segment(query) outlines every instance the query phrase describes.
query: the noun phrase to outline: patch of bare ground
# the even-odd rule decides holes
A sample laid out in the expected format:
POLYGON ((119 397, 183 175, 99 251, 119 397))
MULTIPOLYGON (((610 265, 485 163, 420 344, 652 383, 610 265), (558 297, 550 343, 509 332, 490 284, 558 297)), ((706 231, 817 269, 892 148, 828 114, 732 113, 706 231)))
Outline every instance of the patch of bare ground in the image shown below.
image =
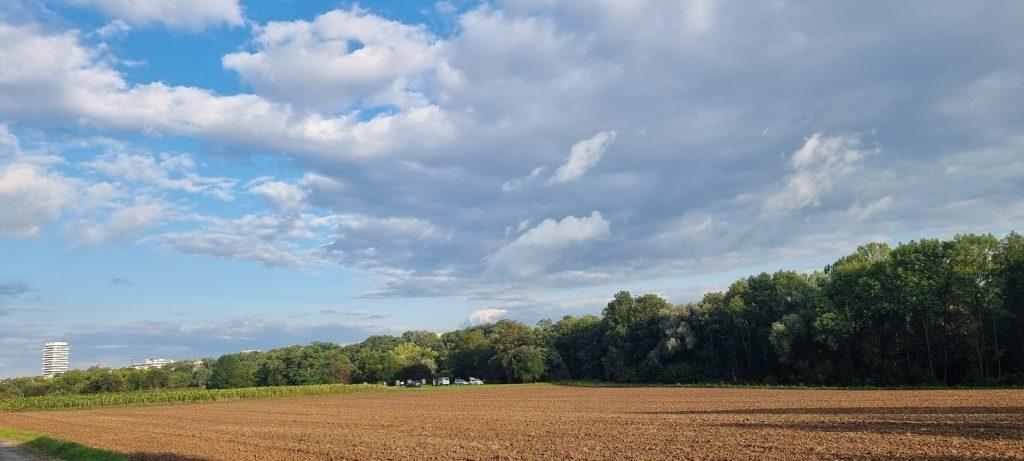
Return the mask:
POLYGON ((585 388, 549 386, 478 388, 154 407, 0 414, 0 426, 35 431, 147 460, 360 459, 929 459, 1024 459, 1024 390, 917 391, 863 391, 666 388, 585 388))

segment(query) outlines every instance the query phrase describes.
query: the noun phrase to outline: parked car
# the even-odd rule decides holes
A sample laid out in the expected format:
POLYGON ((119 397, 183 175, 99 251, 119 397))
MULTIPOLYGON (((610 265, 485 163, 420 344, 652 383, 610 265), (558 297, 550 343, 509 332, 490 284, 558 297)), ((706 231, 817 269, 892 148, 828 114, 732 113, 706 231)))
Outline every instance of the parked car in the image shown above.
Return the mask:
POLYGON ((470 377, 468 381, 469 386, 470 385, 483 385, 484 383, 483 381, 477 378, 470 377))
POLYGON ((450 379, 449 377, 436 377, 435 379, 434 377, 433 385, 438 386, 446 386, 451 384, 450 379))
POLYGON ((417 380, 413 379, 415 380, 408 380, 405 385, 407 387, 420 387, 422 386, 422 382, 421 380, 417 380))
POLYGON ((453 384, 456 385, 469 385, 469 382, 460 378, 456 378, 458 379, 455 379, 453 384))

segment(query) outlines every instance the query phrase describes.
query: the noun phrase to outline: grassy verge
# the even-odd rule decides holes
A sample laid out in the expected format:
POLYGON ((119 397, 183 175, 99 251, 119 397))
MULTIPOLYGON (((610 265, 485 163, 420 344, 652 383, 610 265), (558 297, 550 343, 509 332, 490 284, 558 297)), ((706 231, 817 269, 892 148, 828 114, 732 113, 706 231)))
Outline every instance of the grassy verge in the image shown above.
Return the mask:
POLYGON ((357 384, 352 385, 338 384, 325 385, 256 387, 246 388, 210 390, 196 389, 67 395, 54 395, 0 400, 0 412, 16 412, 21 411, 78 409, 121 406, 133 406, 242 400, 310 396, 341 395, 383 392, 387 390, 385 386, 357 384))
POLYGON ((72 442, 54 439, 44 435, 32 432, 0 428, 0 439, 31 450, 38 453, 69 461, 127 461, 128 457, 111 452, 85 446, 72 442))

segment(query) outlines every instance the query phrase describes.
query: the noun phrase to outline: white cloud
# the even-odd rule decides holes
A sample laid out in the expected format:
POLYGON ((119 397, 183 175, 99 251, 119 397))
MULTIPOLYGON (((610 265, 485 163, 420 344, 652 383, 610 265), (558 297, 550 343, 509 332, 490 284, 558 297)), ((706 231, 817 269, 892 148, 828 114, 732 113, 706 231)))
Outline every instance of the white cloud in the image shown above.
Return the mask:
POLYGON ((168 232, 149 237, 144 240, 157 242, 179 253, 206 257, 255 261, 269 267, 292 267, 306 270, 329 262, 330 252, 321 247, 329 240, 328 232, 333 229, 336 219, 332 216, 323 217, 310 214, 298 213, 283 215, 260 213, 247 215, 234 219, 225 219, 213 216, 203 217, 201 226, 196 229, 168 232))
POLYGON ((530 174, 524 177, 511 179, 503 184, 502 189, 505 192, 510 192, 529 184, 537 182, 543 174, 546 168, 542 166, 543 167, 538 167, 532 170, 530 174))
POLYGON ((489 269, 499 271, 507 275, 522 277, 540 275, 557 262, 565 250, 590 241, 605 239, 610 236, 610 224, 599 212, 593 211, 590 216, 581 217, 568 216, 559 221, 547 219, 527 231, 514 240, 487 257, 489 269))
POLYGON ((46 171, 37 165, 27 164, 13 164, 0 167, 0 210, 0 235, 28 237, 38 235, 43 225, 55 219, 60 215, 62 207, 71 200, 73 189, 66 179, 58 174, 46 171))
MULTIPOLYGON (((997 232, 1019 223, 1021 108, 1008 102, 1021 93, 1020 28, 1006 8, 964 8, 951 3, 924 17, 912 6, 889 5, 885 17, 784 2, 764 2, 742 9, 708 0, 505 0, 473 6, 442 26, 444 39, 420 26, 401 24, 357 8, 302 20, 264 24, 221 62, 253 87, 254 94, 223 95, 207 89, 134 81, 118 70, 124 65, 93 35, 55 31, 61 22, 14 21, 0 27, 0 117, 41 136, 78 131, 182 135, 219 151, 281 155, 281 166, 311 170, 292 185, 305 193, 309 208, 287 212, 301 203, 291 187, 260 191, 290 219, 259 211, 240 220, 202 216, 176 227, 164 242, 189 251, 305 268, 325 261, 370 270, 383 281, 377 294, 466 296, 591 285, 741 267, 797 256, 824 258, 876 235, 933 235, 938 230, 997 232), (588 209, 616 217, 615 240, 546 247, 525 238, 562 222, 516 224, 525 217, 570 217, 588 209), (851 131, 892 153, 876 163, 862 159, 853 137, 824 135, 851 131), (606 156, 608 145, 587 146, 579 141, 604 127, 628 134, 606 156), (976 72, 950 70, 938 64, 955 61, 976 72), (533 187, 565 180, 573 187, 533 187), (579 180, 600 171, 601 181, 579 180), (944 30, 960 30, 954 40, 944 30)), ((154 194, 144 183, 110 179, 108 184, 94 184, 57 219, 103 223, 139 191, 154 194)), ((23 160, 42 172, 72 175, 77 163, 54 166, 23 160)), ((180 169, 167 180, 185 179, 180 169)))
POLYGON ((102 38, 122 37, 131 31, 131 27, 124 20, 116 19, 102 26, 94 31, 94 34, 102 38))
POLYGON ((346 108, 355 101, 364 100, 368 105, 389 104, 401 106, 422 105, 423 100, 413 89, 417 75, 438 66, 440 48, 435 37, 423 26, 412 26, 381 18, 354 7, 349 10, 335 10, 318 16, 312 21, 272 22, 256 29, 257 51, 231 53, 222 58, 224 67, 234 70, 260 94, 275 100, 285 101, 322 109, 346 108))
POLYGON ((84 164, 85 166, 101 172, 107 176, 131 182, 151 185, 161 189, 176 190, 207 195, 223 200, 233 199, 232 192, 235 181, 227 178, 213 177, 205 177, 195 173, 196 164, 189 154, 161 154, 159 158, 147 153, 108 152, 84 164))
POLYGON ((420 105, 393 113, 382 113, 362 121, 357 111, 341 115, 326 115, 297 108, 287 103, 276 103, 252 94, 222 96, 205 89, 182 86, 169 86, 162 83, 131 84, 107 64, 101 51, 80 44, 78 32, 47 33, 32 25, 18 26, 0 23, 0 115, 60 121, 110 129, 125 129, 196 136, 262 148, 307 154, 333 160, 372 157, 414 148, 417 153, 427 152, 451 140, 454 129, 445 112, 435 105, 420 105))
POLYGON ((237 0, 147 0, 143 1, 127 0, 70 0, 70 3, 97 8, 106 14, 136 26, 143 26, 161 22, 169 28, 199 31, 211 26, 223 24, 235 26, 242 25, 244 21, 241 8, 237 0))
POLYGON ((158 200, 140 198, 133 204, 117 208, 106 216, 101 223, 93 223, 85 219, 75 224, 73 231, 76 235, 76 243, 80 245, 95 245, 115 239, 128 237, 155 226, 164 220, 174 217, 179 214, 174 207, 158 200))
POLYGON ((282 212, 297 212, 307 207, 306 198, 306 193, 299 187, 295 185, 279 181, 266 181, 257 184, 249 189, 250 193, 263 196, 274 208, 282 212))
POLYGON ((783 212, 811 206, 818 206, 823 195, 832 190, 840 179, 856 171, 862 160, 873 151, 861 149, 859 137, 853 136, 838 136, 830 137, 814 134, 806 140, 803 146, 793 154, 790 161, 792 172, 786 179, 782 189, 768 198, 764 204, 764 211, 769 212, 783 212))
POLYGON ((380 217, 361 214, 342 214, 330 216, 334 227, 334 240, 328 247, 336 261, 350 263, 364 268, 389 270, 398 267, 407 267, 418 259, 442 250, 443 246, 452 240, 452 234, 423 219, 412 217, 380 217))
MULTIPOLYGON (((552 176, 546 180, 546 184, 562 183, 579 180, 589 170, 598 164, 609 147, 614 141, 617 135, 616 130, 600 132, 589 138, 580 141, 573 145, 570 151, 570 155, 565 164, 559 166, 552 176)), ((524 177, 511 179, 503 184, 502 188, 503 192, 509 192, 540 181, 544 174, 546 167, 541 166, 533 169, 530 174, 524 177)))
POLYGON ((590 138, 582 140, 572 146, 568 161, 557 169, 548 182, 555 183, 561 183, 578 180, 590 169, 597 165, 617 135, 616 130, 600 132, 590 138))
POLYGON ((471 312, 468 318, 469 323, 475 325, 491 323, 507 315, 508 311, 504 309, 494 308, 486 308, 471 312))
POLYGON ((192 232, 173 232, 160 235, 155 239, 174 251, 185 254, 224 259, 251 260, 269 267, 284 267, 307 268, 321 262, 315 251, 307 249, 297 249, 288 243, 268 242, 255 236, 225 231, 194 231, 192 232))

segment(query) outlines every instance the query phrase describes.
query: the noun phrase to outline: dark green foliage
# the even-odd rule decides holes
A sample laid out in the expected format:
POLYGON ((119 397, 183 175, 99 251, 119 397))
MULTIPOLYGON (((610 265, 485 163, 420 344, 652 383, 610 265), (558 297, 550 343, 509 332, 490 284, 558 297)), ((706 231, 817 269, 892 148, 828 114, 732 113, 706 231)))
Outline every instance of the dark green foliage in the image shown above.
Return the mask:
POLYGON ((541 347, 529 345, 524 345, 513 348, 502 356, 502 361, 510 382, 521 382, 525 383, 539 381, 544 374, 546 369, 546 362, 545 351, 541 347))
POLYGON ((243 360, 244 354, 230 354, 219 357, 213 365, 213 369, 208 386, 214 389, 220 389, 246 387, 254 386, 256 381, 256 370, 251 361, 243 360))
POLYGON ((788 271, 758 274, 735 281, 726 291, 706 294, 701 301, 675 306, 652 293, 636 297, 627 292, 617 293, 600 316, 565 317, 555 323, 544 319, 534 327, 511 319, 440 334, 412 330, 400 336, 375 335, 358 344, 317 343, 259 352, 225 355, 213 363, 180 362, 157 370, 75 370, 50 380, 23 378, 0 381, 0 398, 191 387, 234 387, 386 381, 429 378, 438 375, 481 378, 489 382, 528 382, 546 379, 606 380, 629 383, 694 383, 698 382, 883 386, 1024 384, 1024 237, 1014 232, 1001 240, 989 235, 959 235, 949 241, 919 240, 892 247, 878 243, 867 244, 818 272, 804 274, 788 271))

